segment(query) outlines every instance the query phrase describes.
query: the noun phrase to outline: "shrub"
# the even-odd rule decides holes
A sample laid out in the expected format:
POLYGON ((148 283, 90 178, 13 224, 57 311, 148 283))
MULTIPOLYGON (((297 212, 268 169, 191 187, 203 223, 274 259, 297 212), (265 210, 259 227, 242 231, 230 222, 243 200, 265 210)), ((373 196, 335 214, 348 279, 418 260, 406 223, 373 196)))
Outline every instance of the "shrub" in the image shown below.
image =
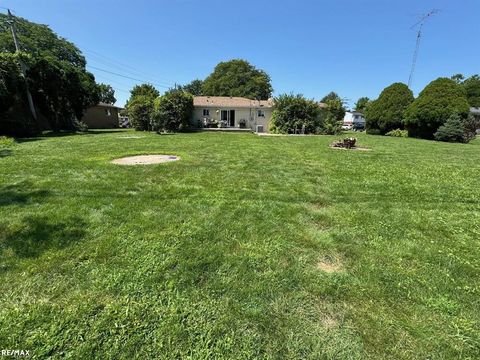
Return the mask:
POLYGON ((370 102, 365 106, 366 130, 368 134, 385 134, 390 131, 398 128, 403 129, 404 112, 407 107, 412 103, 414 99, 412 91, 404 83, 394 83, 383 90, 378 99, 370 102))
POLYGON ((157 131, 185 131, 191 126, 190 122, 193 110, 193 96, 186 92, 179 90, 169 92, 156 100, 155 101, 155 105, 153 125, 153 129, 157 131))
POLYGON ((399 129, 395 129, 390 131, 385 134, 386 136, 397 137, 408 137, 408 131, 406 130, 399 129))
POLYGON ((305 133, 315 133, 321 127, 320 110, 319 105, 315 101, 307 99, 299 94, 295 95, 291 94, 282 94, 275 99, 275 106, 270 123, 270 130, 274 133, 282 133, 286 134, 295 130, 304 128, 305 133))
POLYGON ((321 124, 320 128, 318 132, 322 134, 329 135, 336 135, 342 133, 342 128, 343 118, 345 114, 345 110, 343 105, 343 101, 338 97, 333 99, 328 99, 321 101, 326 105, 320 110, 321 118, 321 124))
POLYGON ((433 81, 421 92, 419 96, 405 111, 405 124, 410 136, 432 139, 435 133, 454 113, 465 119, 469 112, 469 108, 464 87, 452 80, 447 78, 440 78, 433 81))
POLYGON ((4 136, 0 136, 0 149, 6 149, 12 147, 16 141, 12 138, 4 136))
POLYGON ((436 133, 434 135, 435 140, 439 141, 454 142, 459 142, 466 143, 475 138, 476 134, 476 130, 480 123, 471 115, 466 118, 463 118, 457 114, 452 114, 447 120, 444 125, 440 126, 436 133))
POLYGON ((88 132, 88 126, 85 122, 76 120, 74 123, 74 128, 75 126, 76 131, 81 132, 88 132))
POLYGON ((127 109, 130 121, 135 130, 139 130, 148 131, 152 129, 152 120, 154 109, 154 100, 152 97, 145 95, 138 95, 133 97, 129 100, 127 109))

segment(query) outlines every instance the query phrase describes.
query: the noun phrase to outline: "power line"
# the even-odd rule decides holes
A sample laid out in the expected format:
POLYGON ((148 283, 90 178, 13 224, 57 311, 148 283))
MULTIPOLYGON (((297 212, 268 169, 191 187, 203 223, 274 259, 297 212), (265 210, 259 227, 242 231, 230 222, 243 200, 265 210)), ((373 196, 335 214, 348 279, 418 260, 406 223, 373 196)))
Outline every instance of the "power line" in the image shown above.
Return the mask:
POLYGON ((107 73, 114 75, 132 80, 149 83, 153 85, 169 89, 171 88, 171 86, 167 86, 141 79, 135 78, 121 74, 115 72, 100 68, 90 65, 86 65, 89 67, 93 69, 107 73))
POLYGON ((150 78, 161 83, 168 85, 172 84, 170 81, 153 76, 143 71, 141 71, 132 66, 118 61, 114 59, 100 53, 96 51, 86 49, 82 51, 90 57, 97 58, 93 61, 97 61, 106 65, 115 67, 123 72, 132 74, 135 76, 140 76, 150 78))

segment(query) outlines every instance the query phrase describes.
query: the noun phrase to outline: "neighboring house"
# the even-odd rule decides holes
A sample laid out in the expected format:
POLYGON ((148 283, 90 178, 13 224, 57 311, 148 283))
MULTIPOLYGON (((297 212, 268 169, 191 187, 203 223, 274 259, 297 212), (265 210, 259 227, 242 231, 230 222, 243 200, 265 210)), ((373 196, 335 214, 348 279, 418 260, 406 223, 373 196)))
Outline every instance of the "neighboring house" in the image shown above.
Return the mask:
POLYGON ((257 125, 260 131, 263 126, 263 132, 267 132, 273 109, 273 99, 265 100, 254 100, 238 97, 194 96, 194 109, 192 119, 193 125, 197 127, 215 127, 238 128, 246 128, 257 132, 257 125))
POLYGON ((352 125, 350 126, 358 125, 365 126, 365 118, 363 114, 363 113, 356 111, 346 111, 343 122, 343 125, 352 125))
MULTIPOLYGON (((472 114, 476 119, 480 121, 480 107, 471 107, 470 110, 470 114, 472 114)), ((480 134, 480 129, 477 129, 477 134, 480 134)))
POLYGON ((81 121, 87 124, 88 127, 93 129, 110 128, 117 128, 119 125, 119 118, 118 113, 121 108, 117 107, 114 105, 104 103, 100 103, 95 106, 88 108, 82 118, 81 121))

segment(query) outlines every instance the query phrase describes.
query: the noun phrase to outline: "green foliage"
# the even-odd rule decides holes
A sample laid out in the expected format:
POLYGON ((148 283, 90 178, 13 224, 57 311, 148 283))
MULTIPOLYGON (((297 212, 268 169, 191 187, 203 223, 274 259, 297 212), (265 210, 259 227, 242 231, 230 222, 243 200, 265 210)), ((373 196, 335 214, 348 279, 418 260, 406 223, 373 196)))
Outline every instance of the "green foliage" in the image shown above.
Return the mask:
POLYGON ((235 59, 225 62, 221 62, 217 65, 212 73, 204 80, 203 87, 203 94, 210 96, 229 96, 244 97, 252 99, 261 99, 265 100, 270 98, 273 90, 271 84, 269 75, 264 71, 256 68, 245 60, 239 59, 235 59))
MULTIPOLYGON (((78 48, 66 40, 58 36, 46 26, 33 23, 21 18, 15 18, 19 41, 23 50, 27 51, 29 55, 19 54, 11 55, 15 50, 10 31, 0 32, 0 47, 2 51, 0 63, 0 72, 3 78, 1 86, 0 123, 0 131, 22 135, 28 135, 40 128, 39 124, 33 123, 26 99, 26 89, 18 70, 20 56, 27 67, 27 80, 37 111, 41 118, 46 118, 51 128, 55 130, 68 129, 74 129, 75 119, 81 118, 86 108, 97 103, 99 99, 98 89, 92 74, 85 70, 85 59, 78 48)), ((6 16, 0 14, 0 28, 8 29, 8 21, 6 16)))
POLYGON ((153 129, 157 131, 185 131, 190 127, 190 123, 193 110, 193 95, 189 93, 179 90, 175 91, 169 92, 155 100, 155 109, 154 114, 153 129))
POLYGON ((135 130, 148 131, 153 130, 153 126, 154 102, 155 99, 151 96, 145 95, 138 95, 131 98, 128 102, 128 114, 130 122, 135 129, 135 130))
POLYGON ((362 112, 362 114, 365 110, 370 101, 371 100, 367 97, 362 97, 358 99, 355 105, 355 111, 362 112))
POLYGON ((203 95, 203 81, 198 79, 195 79, 189 83, 180 87, 180 89, 195 96, 199 96, 203 95))
POLYGON ((366 127, 367 133, 374 134, 385 134, 390 131, 398 128, 402 130, 405 109, 412 103, 414 99, 412 91, 404 83, 394 83, 383 90, 377 100, 369 102, 365 109, 366 127))
POLYGON ((452 114, 447 120, 444 125, 440 126, 436 133, 434 135, 435 140, 439 141, 467 143, 476 137, 476 129, 480 127, 480 122, 471 115, 465 118, 463 118, 457 114, 452 114))
POLYGON ((299 94, 295 95, 291 94, 280 94, 275 100, 275 106, 270 123, 270 131, 277 133, 281 133, 286 134, 294 131, 304 129, 306 133, 315 133, 319 131, 321 125, 320 116, 320 109, 318 105, 315 101, 307 99, 299 94))
POLYGON ((468 102, 471 107, 480 107, 480 76, 478 75, 474 75, 464 80, 462 84, 464 87, 466 91, 467 97, 468 102))
POLYGON ((75 130, 79 132, 88 132, 89 129, 87 124, 86 123, 82 121, 76 120, 74 123, 75 130))
POLYGON ((131 91, 130 90, 131 96, 127 101, 125 107, 131 123, 136 130, 148 131, 153 130, 154 103, 161 93, 153 86, 149 84, 142 84, 140 85, 135 85, 131 91))
POLYGON ((469 112, 469 105, 466 96, 466 91, 464 87, 456 83, 454 80, 446 78, 438 78, 425 87, 418 97, 405 111, 405 125, 409 132, 409 136, 432 139, 437 129, 445 123, 450 116, 457 114, 461 117, 466 117, 469 112))
POLYGON ((139 85, 135 85, 131 91, 130 92, 130 98, 133 98, 137 96, 146 96, 152 99, 154 99, 160 96, 159 92, 153 85, 149 84, 143 84, 139 85))
POLYGON ((0 150, 7 149, 11 147, 15 144, 15 140, 12 138, 4 136, 0 136, 0 150))
POLYGON ((408 137, 408 131, 406 130, 399 129, 395 129, 390 131, 385 134, 386 136, 397 137, 408 137))
POLYGON ((116 102, 115 93, 114 89, 109 85, 108 84, 98 83, 100 103, 101 102, 108 104, 113 104, 116 102))
POLYGON ((342 133, 342 126, 343 120, 345 113, 345 109, 342 100, 338 97, 333 97, 331 98, 323 99, 322 103, 326 105, 320 111, 321 116, 321 120, 320 133, 327 135, 334 135, 342 133))

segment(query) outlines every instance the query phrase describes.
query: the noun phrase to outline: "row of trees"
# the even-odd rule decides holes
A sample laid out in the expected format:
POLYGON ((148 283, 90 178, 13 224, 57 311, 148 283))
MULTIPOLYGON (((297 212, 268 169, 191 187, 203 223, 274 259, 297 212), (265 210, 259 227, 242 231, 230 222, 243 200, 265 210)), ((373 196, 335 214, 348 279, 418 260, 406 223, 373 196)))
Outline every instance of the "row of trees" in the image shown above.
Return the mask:
POLYGON ((86 61, 79 49, 72 43, 58 36, 47 26, 33 23, 21 18, 15 18, 15 24, 20 45, 22 51, 17 53, 14 44, 9 27, 9 20, 7 16, 0 14, 0 134, 6 134, 20 136, 31 135, 44 128, 50 128, 54 130, 75 129, 76 125, 76 120, 81 118, 86 108, 96 104, 100 101, 115 103, 114 91, 110 86, 103 84, 96 84, 94 76, 85 69, 86 61), (36 108, 37 118, 36 122, 30 111, 26 93, 28 88, 31 94, 36 108), (21 62, 26 66, 26 76, 24 77, 21 70, 21 62))
POLYGON ((470 114, 470 106, 480 106, 480 80, 477 75, 465 80, 461 76, 457 75, 451 78, 439 78, 428 84, 418 97, 414 98, 412 91, 403 83, 394 83, 383 90, 378 99, 367 103, 364 109, 365 113, 367 133, 383 135, 395 129, 406 129, 409 136, 430 139, 435 139, 445 141, 457 141, 468 142, 474 135, 476 127, 475 120, 470 114), (452 133, 451 129, 457 127, 454 137, 448 137, 446 133, 452 133))

